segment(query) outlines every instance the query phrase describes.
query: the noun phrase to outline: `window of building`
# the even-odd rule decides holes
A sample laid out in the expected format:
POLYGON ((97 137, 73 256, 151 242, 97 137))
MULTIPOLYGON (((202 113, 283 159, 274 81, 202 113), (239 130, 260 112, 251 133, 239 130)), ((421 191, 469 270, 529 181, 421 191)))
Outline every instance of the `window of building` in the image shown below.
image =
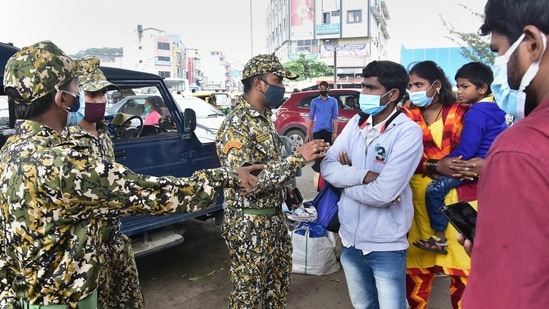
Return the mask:
POLYGON ((170 60, 170 57, 162 56, 158 56, 157 59, 159 61, 165 61, 170 62, 171 58, 170 60))
POLYGON ((160 50, 170 50, 170 43, 162 42, 158 42, 157 44, 157 48, 160 50))
POLYGON ((347 23, 361 23, 362 21, 362 10, 349 10, 347 14, 347 23))
POLYGON ((340 16, 340 11, 338 10, 334 11, 332 11, 331 14, 332 17, 336 17, 340 16))
POLYGON ((167 71, 159 71, 159 74, 158 75, 163 78, 166 78, 171 77, 171 72, 167 71))
POLYGON ((325 24, 330 24, 330 17, 331 13, 329 12, 323 12, 322 15, 323 16, 322 23, 325 24))

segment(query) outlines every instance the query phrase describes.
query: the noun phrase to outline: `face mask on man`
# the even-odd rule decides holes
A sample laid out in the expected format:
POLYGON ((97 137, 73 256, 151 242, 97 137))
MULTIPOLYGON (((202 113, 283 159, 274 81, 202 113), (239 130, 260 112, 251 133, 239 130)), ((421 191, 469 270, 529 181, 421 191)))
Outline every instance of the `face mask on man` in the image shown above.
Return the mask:
POLYGON ((89 102, 85 104, 85 106, 84 119, 90 122, 96 123, 102 121, 104 117, 106 108, 106 103, 89 103, 89 102))
POLYGON ((264 94, 269 104, 269 107, 274 108, 278 107, 282 101, 284 97, 285 92, 285 88, 272 84, 270 84, 266 81, 264 80, 262 81, 270 87, 267 90, 264 94))
POLYGON ((328 90, 320 90, 320 95, 324 97, 327 97, 328 95, 328 90))
POLYGON ((409 98, 412 104, 413 103, 415 106, 420 107, 424 107, 429 106, 432 102, 434 98, 434 94, 432 97, 427 97, 427 91, 433 87, 434 83, 426 90, 424 90, 413 92, 409 92, 409 98))
POLYGON ((84 93, 85 92, 81 91, 78 97, 79 101, 78 104, 74 104, 73 103, 73 108, 75 105, 77 106, 77 110, 76 111, 72 111, 72 106, 68 111, 67 121, 66 126, 72 126, 77 125, 84 117, 85 105, 85 98, 84 93))
POLYGON ((545 34, 541 33, 543 44, 543 50, 539 60, 531 64, 523 76, 518 90, 511 89, 508 83, 508 62, 511 56, 518 47, 525 37, 523 33, 511 46, 504 55, 496 57, 493 68, 494 80, 491 85, 491 89, 498 107, 510 115, 514 116, 517 121, 525 117, 526 94, 524 91, 538 73, 541 59, 547 47, 547 40, 545 34))
POLYGON ((380 100, 390 92, 391 90, 381 96, 380 95, 360 94, 359 98, 359 102, 360 108, 366 114, 374 116, 380 113, 386 108, 387 104, 383 105, 380 105, 380 100))

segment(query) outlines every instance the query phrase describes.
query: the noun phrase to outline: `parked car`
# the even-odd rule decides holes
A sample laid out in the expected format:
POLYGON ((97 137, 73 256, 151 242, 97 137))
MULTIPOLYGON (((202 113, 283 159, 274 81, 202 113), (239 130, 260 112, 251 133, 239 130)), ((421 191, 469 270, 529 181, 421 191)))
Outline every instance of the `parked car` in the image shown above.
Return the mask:
MULTIPOLYGON (((124 101, 128 102, 130 97, 135 98, 143 93, 160 96, 165 106, 165 116, 171 119, 170 128, 162 128, 162 123, 158 126, 148 125, 133 128, 137 133, 130 138, 121 138, 113 137, 115 160, 131 169, 137 173, 158 176, 170 175, 177 177, 191 176, 196 170, 220 167, 214 142, 201 143, 196 134, 196 116, 193 109, 181 109, 170 93, 163 79, 158 75, 116 68, 100 67, 109 81, 120 87, 120 91, 113 91, 108 93, 108 97, 113 98, 113 102, 124 101)), ((163 216, 139 215, 122 218, 121 232, 131 237, 133 250, 136 256, 154 252, 182 243, 184 239, 180 223, 196 218, 200 219, 215 218, 216 222, 221 224, 223 216, 223 197, 222 190, 218 190, 220 194, 217 201, 207 208, 189 213, 172 214, 163 216)), ((0 42, 0 95, 4 95, 4 88, 2 84, 3 69, 8 58, 20 49, 0 42)), ((4 144, 7 138, 14 133, 13 126, 16 119, 10 118, 10 126, 0 128, 0 147, 4 144)), ((132 116, 138 120, 142 117, 137 113, 132 116)), ((109 127, 113 125, 115 117, 112 117, 112 121, 109 127)), ((130 118, 123 121, 128 120, 128 126, 131 122, 130 118)))
MULTIPOLYGON (((289 138, 292 144, 292 149, 295 150, 300 147, 304 143, 307 130, 307 120, 309 116, 311 101, 320 95, 318 91, 293 92, 288 99, 277 109, 274 115, 274 124, 278 134, 289 138)), ((358 104, 360 89, 333 89, 329 91, 329 95, 333 97, 338 101, 339 109, 339 114, 338 135, 351 118, 360 111, 358 104)))
POLYGON ((198 91, 200 92, 191 93, 190 96, 199 98, 209 103, 214 106, 220 110, 226 115, 232 108, 232 100, 229 94, 225 92, 203 91, 198 91))
POLYGON ((215 107, 196 97, 182 97, 180 98, 176 98, 176 102, 180 110, 191 109, 195 111, 196 117, 196 126, 195 133, 200 141, 203 143, 214 142, 219 128, 225 118, 225 114, 215 107))

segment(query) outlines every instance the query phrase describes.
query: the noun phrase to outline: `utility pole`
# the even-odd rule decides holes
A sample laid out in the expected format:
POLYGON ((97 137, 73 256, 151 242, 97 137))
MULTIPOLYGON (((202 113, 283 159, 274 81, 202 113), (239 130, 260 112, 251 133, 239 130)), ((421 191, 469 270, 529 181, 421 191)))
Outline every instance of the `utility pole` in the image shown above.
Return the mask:
POLYGON ((333 49, 333 73, 334 77, 333 88, 336 89, 337 89, 337 49, 338 45, 337 43, 337 39, 329 40, 331 39, 327 39, 323 42, 327 45, 331 46, 333 49))
POLYGON ((253 19, 252 0, 249 1, 250 13, 250 38, 251 54, 251 58, 254 57, 253 39, 253 19))
POLYGON ((337 43, 333 45, 333 50, 334 48, 333 54, 334 60, 333 64, 334 70, 334 80, 333 85, 334 83, 334 89, 337 89, 338 85, 337 84, 337 43))

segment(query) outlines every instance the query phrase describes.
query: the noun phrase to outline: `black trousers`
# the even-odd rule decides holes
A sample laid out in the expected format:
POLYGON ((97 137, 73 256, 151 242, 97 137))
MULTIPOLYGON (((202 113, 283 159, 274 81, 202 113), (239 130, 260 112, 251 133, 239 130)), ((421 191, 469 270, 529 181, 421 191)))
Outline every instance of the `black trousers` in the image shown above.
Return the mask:
MULTIPOLYGON (((313 132, 313 139, 322 139, 326 142, 330 143, 331 146, 332 142, 332 132, 329 131, 324 129, 316 132, 313 132)), ((320 172, 320 164, 322 160, 322 158, 318 158, 320 159, 315 159, 315 162, 312 167, 313 171, 318 172, 320 172)))

